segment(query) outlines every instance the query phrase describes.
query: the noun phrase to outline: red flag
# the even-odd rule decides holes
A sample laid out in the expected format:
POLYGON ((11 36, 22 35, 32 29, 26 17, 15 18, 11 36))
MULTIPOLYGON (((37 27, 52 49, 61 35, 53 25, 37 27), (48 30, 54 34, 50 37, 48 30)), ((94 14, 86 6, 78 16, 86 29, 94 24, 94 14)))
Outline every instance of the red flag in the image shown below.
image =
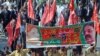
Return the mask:
POLYGON ((19 29, 15 29, 14 34, 14 39, 12 40, 16 40, 16 37, 17 39, 20 33, 20 27, 19 29))
POLYGON ((35 16, 32 4, 32 0, 28 0, 28 7, 27 5, 28 9, 28 14, 29 18, 34 19, 35 19, 35 16))
POLYGON ((49 7, 49 5, 45 5, 47 6, 45 7, 43 15, 41 19, 41 23, 44 24, 45 21, 48 13, 49 7))
POLYGON ((60 16, 60 19, 58 23, 59 26, 65 26, 65 21, 62 13, 60 16))
POLYGON ((72 11, 70 11, 70 15, 68 21, 68 25, 77 24, 78 22, 79 21, 77 16, 76 15, 74 10, 72 11))
POLYGON ((15 29, 14 36, 15 39, 14 40, 18 37, 20 32, 21 22, 20 14, 18 14, 18 16, 15 29))
POLYGON ((93 15, 91 19, 94 23, 94 26, 97 33, 100 34, 100 25, 98 17, 97 8, 96 3, 94 6, 93 15))
POLYGON ((99 26, 99 32, 98 32, 100 35, 100 23, 99 26))
POLYGON ((18 16, 16 24, 16 29, 20 28, 21 24, 21 20, 20 15, 19 13, 18 16))
POLYGON ((98 19, 97 8, 96 4, 95 4, 93 12, 93 15, 91 19, 92 21, 96 22, 100 21, 98 19))
POLYGON ((78 19, 78 18, 75 13, 74 8, 74 0, 70 0, 70 6, 69 4, 70 11, 70 15, 68 21, 68 25, 77 24, 79 20, 78 19))
POLYGON ((10 22, 6 27, 7 32, 8 36, 8 45, 11 46, 12 45, 13 37, 13 28, 14 24, 12 19, 10 22))
POLYGON ((55 13, 56 11, 56 0, 53 0, 53 4, 49 6, 48 12, 46 18, 44 22, 44 24, 46 24, 52 21, 55 13))
POLYGON ((100 23, 98 21, 95 25, 95 29, 98 34, 100 34, 100 23))
POLYGON ((70 0, 69 8, 71 12, 72 11, 74 10, 74 0, 70 0))

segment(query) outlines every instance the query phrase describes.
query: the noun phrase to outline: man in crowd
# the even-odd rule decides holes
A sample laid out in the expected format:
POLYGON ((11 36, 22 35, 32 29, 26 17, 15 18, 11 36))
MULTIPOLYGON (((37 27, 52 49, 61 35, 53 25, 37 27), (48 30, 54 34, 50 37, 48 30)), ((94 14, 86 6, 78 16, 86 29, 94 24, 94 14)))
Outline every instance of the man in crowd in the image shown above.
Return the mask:
POLYGON ((8 6, 4 6, 2 12, 1 11, 3 23, 4 30, 6 26, 10 21, 12 19, 10 18, 11 14, 10 16, 10 11, 8 10, 8 6))
POLYGON ((6 55, 9 56, 26 56, 27 54, 30 50, 31 49, 22 49, 22 45, 21 44, 17 44, 16 46, 16 50, 11 53, 12 54, 6 55))
POLYGON ((85 52, 85 56, 97 56, 95 49, 95 46, 93 44, 88 48, 87 48, 85 52))
POLYGON ((84 19, 83 14, 82 12, 84 11, 82 7, 83 6, 81 2, 79 0, 78 6, 75 10, 76 15, 79 17, 81 22, 83 22, 83 17, 84 19))
POLYGON ((62 13, 65 21, 65 25, 68 25, 67 21, 68 23, 69 14, 70 16, 69 4, 67 3, 65 3, 65 7, 64 8, 60 14, 62 13))
POLYGON ((100 56, 100 51, 96 51, 96 44, 95 43, 91 44, 92 45, 88 48, 87 48, 85 52, 85 56, 100 56))
POLYGON ((57 17, 56 22, 57 27, 59 24, 59 20, 60 22, 61 18, 60 19, 61 15, 63 15, 65 23, 66 26, 68 23, 67 24, 70 13, 69 7, 69 3, 66 3, 65 0, 62 0, 62 4, 61 5, 57 5, 57 12, 56 10, 57 14, 57 15, 56 19, 57 17))
POLYGON ((86 8, 86 15, 85 22, 91 21, 91 19, 93 12, 93 8, 90 7, 90 5, 87 5, 86 8))
POLYGON ((94 3, 93 0, 89 0, 91 1, 86 5, 85 10, 86 8, 86 15, 85 22, 91 21, 91 18, 93 14, 94 3))

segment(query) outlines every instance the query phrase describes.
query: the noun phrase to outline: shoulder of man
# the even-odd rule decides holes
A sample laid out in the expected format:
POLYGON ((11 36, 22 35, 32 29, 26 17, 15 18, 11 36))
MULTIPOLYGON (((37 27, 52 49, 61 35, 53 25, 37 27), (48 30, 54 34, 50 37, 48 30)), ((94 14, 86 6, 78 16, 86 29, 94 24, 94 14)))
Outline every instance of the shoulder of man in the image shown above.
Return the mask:
POLYGON ((11 53, 11 54, 5 56, 15 56, 15 53, 18 51, 16 50, 12 52, 11 53))

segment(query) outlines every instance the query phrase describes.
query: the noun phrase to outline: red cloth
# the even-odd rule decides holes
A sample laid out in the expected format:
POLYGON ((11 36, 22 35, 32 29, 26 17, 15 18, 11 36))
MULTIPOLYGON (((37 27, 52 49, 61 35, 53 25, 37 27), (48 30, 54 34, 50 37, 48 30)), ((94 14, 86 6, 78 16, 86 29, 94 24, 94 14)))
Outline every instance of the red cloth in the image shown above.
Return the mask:
POLYGON ((70 11, 70 15, 68 21, 68 25, 77 24, 78 22, 79 21, 77 16, 74 10, 74 0, 70 0, 70 4, 69 7, 70 11))
POLYGON ((7 32, 8 36, 8 45, 11 46, 12 45, 13 37, 13 24, 10 23, 13 21, 10 21, 10 22, 6 27, 7 32))
POLYGON ((28 0, 28 6, 26 7, 28 7, 27 11, 28 9, 28 14, 29 18, 34 20, 35 18, 35 16, 32 4, 32 0, 28 0))
POLYGON ((72 11, 70 11, 70 15, 68 21, 68 25, 71 25, 79 23, 78 22, 78 17, 76 15, 74 10, 72 11))
POLYGON ((53 20, 54 15, 56 11, 56 0, 53 0, 53 4, 51 5, 46 5, 44 14, 43 15, 41 19, 41 23, 44 25, 47 24, 53 20))
POLYGON ((45 7, 43 15, 41 19, 41 23, 44 24, 45 21, 48 14, 49 6, 47 4, 46 7, 45 7))
POLYGON ((96 29, 97 34, 100 34, 100 25, 98 17, 97 8, 96 3, 94 6, 93 15, 91 19, 94 23, 95 31, 96 29))
POLYGON ((18 16, 15 29, 14 34, 14 40, 18 37, 20 33, 21 21, 20 14, 18 14, 18 16))
POLYGON ((74 0, 70 0, 69 8, 71 12, 72 11, 74 10, 74 0))
POLYGON ((47 17, 44 24, 46 24, 52 21, 55 13, 56 11, 56 0, 53 0, 53 4, 52 4, 47 16, 47 17))

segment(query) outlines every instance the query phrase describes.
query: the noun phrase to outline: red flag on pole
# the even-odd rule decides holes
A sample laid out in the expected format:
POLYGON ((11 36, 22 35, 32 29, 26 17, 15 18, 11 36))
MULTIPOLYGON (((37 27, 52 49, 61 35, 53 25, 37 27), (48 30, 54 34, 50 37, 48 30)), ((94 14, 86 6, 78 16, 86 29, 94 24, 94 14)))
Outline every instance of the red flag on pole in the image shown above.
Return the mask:
POLYGON ((6 27, 8 38, 8 45, 11 46, 12 45, 13 37, 13 31, 14 21, 12 19, 10 22, 6 27))
POLYGON ((35 18, 35 16, 32 4, 32 0, 28 0, 28 7, 27 5, 28 9, 27 8, 28 12, 28 17, 34 20, 35 18))
POLYGON ((18 37, 20 32, 21 22, 20 14, 18 12, 18 16, 15 29, 14 36, 15 39, 14 40, 18 37))
POLYGON ((94 5, 93 14, 91 20, 95 22, 96 22, 100 21, 98 19, 97 8, 96 4, 94 5))
POLYGON ((45 25, 46 24, 52 21, 55 13, 56 11, 56 0, 53 0, 53 4, 51 5, 46 5, 44 14, 43 15, 41 21, 41 23, 45 25))
POLYGON ((98 22, 96 23, 95 24, 95 29, 98 35, 99 33, 100 35, 100 23, 98 22))
POLYGON ((45 25, 46 24, 52 21, 55 13, 56 11, 56 0, 53 0, 53 4, 52 4, 49 12, 45 21, 45 25))
POLYGON ((69 8, 71 12, 72 11, 74 10, 74 0, 70 0, 69 8))
POLYGON ((100 34, 100 25, 98 17, 97 8, 96 4, 95 2, 93 13, 93 15, 91 19, 94 23, 94 26, 97 33, 100 34))
POLYGON ((45 7, 43 15, 41 19, 41 23, 44 24, 45 21, 48 13, 49 7, 47 4, 46 7, 45 7))
POLYGON ((74 10, 72 11, 70 11, 70 15, 68 21, 68 25, 77 24, 78 22, 79 21, 77 16, 76 15, 74 10))
POLYGON ((75 12, 74 9, 74 0, 70 0, 70 7, 69 5, 70 11, 70 15, 68 21, 68 25, 77 24, 79 20, 78 21, 78 17, 77 17, 75 12))

